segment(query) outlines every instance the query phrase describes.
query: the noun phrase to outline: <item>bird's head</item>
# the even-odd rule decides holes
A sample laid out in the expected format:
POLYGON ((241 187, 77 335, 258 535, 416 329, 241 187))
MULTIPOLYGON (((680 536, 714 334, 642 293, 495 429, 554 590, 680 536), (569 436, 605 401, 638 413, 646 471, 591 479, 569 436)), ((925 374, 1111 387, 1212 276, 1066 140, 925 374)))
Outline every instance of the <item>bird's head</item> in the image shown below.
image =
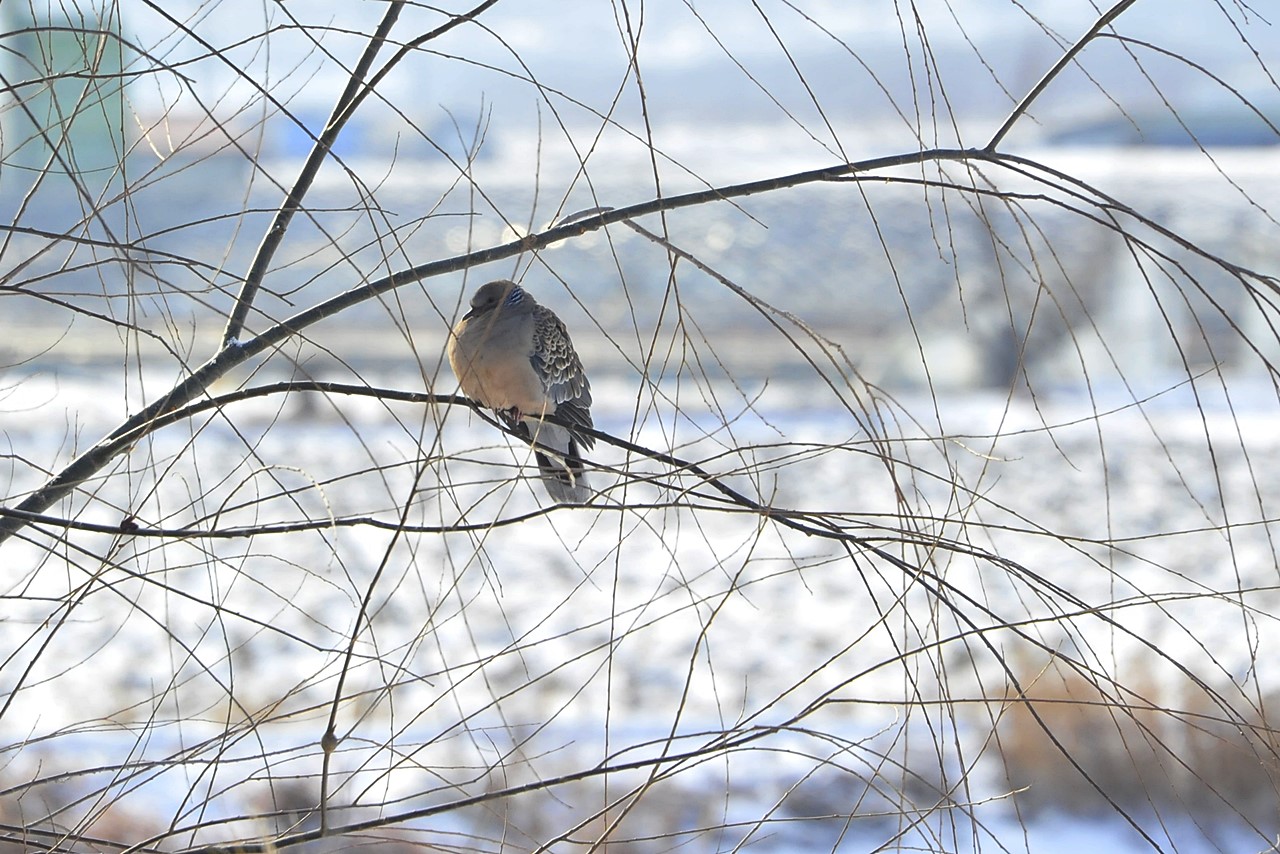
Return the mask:
POLYGON ((464 315, 464 319, 469 319, 487 314, 501 306, 509 308, 519 305, 526 297, 526 292, 517 284, 509 280, 497 280, 482 285, 475 293, 470 301, 471 309, 464 315))

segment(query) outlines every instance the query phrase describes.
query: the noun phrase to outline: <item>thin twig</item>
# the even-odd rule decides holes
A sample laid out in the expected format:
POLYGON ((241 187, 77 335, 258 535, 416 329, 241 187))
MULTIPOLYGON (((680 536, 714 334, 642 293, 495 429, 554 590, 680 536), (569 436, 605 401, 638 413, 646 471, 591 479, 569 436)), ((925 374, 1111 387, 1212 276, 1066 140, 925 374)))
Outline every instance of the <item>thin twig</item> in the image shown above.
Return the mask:
POLYGON ((1121 14, 1134 4, 1138 0, 1121 0, 1099 17, 1091 28, 1069 49, 1058 60, 1016 106, 985 147, 987 152, 994 152, 1018 120, 1026 113, 1030 106, 1061 72, 1105 27, 1109 25, 1121 14))

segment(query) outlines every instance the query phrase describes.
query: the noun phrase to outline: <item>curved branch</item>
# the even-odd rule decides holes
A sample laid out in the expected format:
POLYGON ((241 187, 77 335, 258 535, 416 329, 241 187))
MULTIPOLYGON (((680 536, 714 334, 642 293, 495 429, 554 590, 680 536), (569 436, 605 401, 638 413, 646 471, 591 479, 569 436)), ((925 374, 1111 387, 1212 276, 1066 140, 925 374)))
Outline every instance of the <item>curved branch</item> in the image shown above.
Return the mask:
POLYGON ((507 243, 405 269, 369 283, 355 286, 296 314, 244 342, 231 342, 171 391, 130 418, 10 510, 0 514, 0 543, 27 525, 156 426, 172 422, 163 419, 184 417, 178 412, 202 395, 211 384, 240 364, 287 341, 310 326, 405 285, 531 252, 615 224, 651 214, 849 177, 897 167, 933 162, 983 162, 1003 165, 1029 176, 1033 169, 1092 194, 1097 205, 1127 214, 1191 251, 1222 264, 1225 269, 1280 290, 1274 280, 1216 258, 1175 233, 1077 179, 1029 159, 984 150, 940 148, 845 163, 788 175, 655 199, 625 207, 592 209, 589 215, 576 214, 543 231, 507 243))
POLYGON ((279 345, 319 321, 405 285, 533 251, 639 216, 829 180, 843 175, 942 160, 992 160, 990 153, 969 149, 932 149, 876 158, 777 177, 652 200, 556 226, 509 243, 413 267, 355 287, 300 312, 244 342, 228 340, 221 350, 175 387, 130 418, 21 501, 14 509, 21 512, 0 518, 0 544, 27 524, 23 516, 42 513, 130 447, 152 422, 179 409, 201 396, 212 383, 244 362, 279 345))

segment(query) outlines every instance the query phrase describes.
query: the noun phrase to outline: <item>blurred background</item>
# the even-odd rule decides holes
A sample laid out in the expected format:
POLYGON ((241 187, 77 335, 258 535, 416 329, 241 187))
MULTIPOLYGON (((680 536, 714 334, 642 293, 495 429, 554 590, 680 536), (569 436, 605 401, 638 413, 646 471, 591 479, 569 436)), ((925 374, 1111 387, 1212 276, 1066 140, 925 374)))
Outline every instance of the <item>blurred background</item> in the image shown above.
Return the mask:
MULTIPOLYGON (((1045 3, 1031 10, 1006 2, 761 5, 721 2, 647 2, 642 9, 599 3, 498 4, 379 81, 377 93, 350 119, 308 200, 327 220, 298 224, 269 290, 318 300, 392 268, 382 234, 393 233, 400 266, 451 255, 545 226, 566 213, 932 147, 983 147, 1013 107, 1097 15, 1079 3, 1045 3), (627 40, 637 38, 640 84, 631 75, 627 40), (360 208, 377 202, 381 223, 360 208)), ((23 328, 7 361, 74 356, 111 328, 88 322, 63 337, 64 306, 16 283, 32 277, 71 302, 117 317, 133 312, 148 329, 226 312, 234 276, 246 269, 264 226, 323 125, 381 7, 319 0, 305 4, 241 3, 56 7, 5 5, 11 102, 5 111, 0 200, 11 231, 6 310, 23 328), (48 231, 130 244, 148 282, 92 245, 46 247, 48 231), (208 266, 188 271, 141 250, 198 258, 208 266), (99 74, 49 77, 84 64, 88 53, 99 74), (202 297, 173 305, 169 293, 202 297)), ((1125 240, 1059 204, 1023 205, 1044 227, 1030 235, 1015 211, 948 204, 945 190, 877 184, 857 187, 821 185, 673 214, 685 244, 725 274, 840 339, 868 377, 898 386, 933 381, 947 386, 1008 388, 1024 369, 1043 384, 1084 382, 1065 331, 1088 315, 1124 353, 1130 377, 1164 384, 1185 368, 1165 329, 1196 340, 1191 362, 1252 371, 1233 326, 1266 325, 1244 294, 1214 270, 1194 270, 1203 291, 1228 317, 1199 317, 1198 303, 1149 311, 1145 291, 1166 286, 1135 268, 1125 240), (1042 254, 1052 236, 1053 256, 1034 275, 1069 282, 1076 294, 1029 324, 1035 289, 1011 293, 1005 246, 1042 254)), ((1119 33, 1096 41, 1042 93, 1005 147, 1078 177, 1175 231, 1194 223, 1200 247, 1267 273, 1274 226, 1263 201, 1274 194, 1277 93, 1266 62, 1280 47, 1275 28, 1249 10, 1192 9, 1196 26, 1174 26, 1166 9, 1139 2, 1123 14, 1119 33)), ((552 265, 611 335, 653 320, 666 279, 664 254, 622 228, 522 261, 519 269, 552 265), (635 300, 614 300, 616 269, 635 300)), ((699 286, 681 294, 691 307, 721 305, 701 321, 734 329, 764 322, 755 313, 726 310, 721 290, 699 286)), ((409 299, 396 307, 424 333, 442 332, 441 307, 409 299)), ((438 12, 410 7, 397 31, 416 36, 445 20, 438 12)), ((376 325, 383 311, 369 304, 347 314, 345 327, 376 325)), ((432 287, 430 300, 455 303, 458 285, 432 287)), ((989 170, 988 179, 1012 186, 1017 176, 989 170)), ((283 298, 263 311, 276 318, 291 305, 283 298)), ((416 357, 393 343, 392 360, 416 357)), ((789 355, 770 351, 769 370, 789 355)), ((952 167, 949 180, 974 181, 952 167)))
MULTIPOLYGON (((910 161, 921 150, 985 148, 1024 96, 1099 19, 1094 3, 1002 0, 554 0, 504 0, 433 38, 467 3, 405 4, 370 74, 407 47, 343 127, 269 264, 242 340, 411 267, 514 241, 577 212, 778 178, 778 186, 639 218, 660 243, 621 224, 355 302, 217 379, 205 393, 216 405, 146 435, 0 547, 5 612, 0 629, 0 823, 10 848, 174 850, 240 841, 324 851, 360 845, 494 851, 613 850, 1264 850, 1280 830, 1274 707, 1278 634, 1276 308, 1280 34, 1248 3, 1137 0, 1060 72, 987 157, 910 161), (651 453, 602 440, 593 453, 594 504, 549 512, 524 448, 461 407, 395 401, 391 395, 457 390, 443 357, 448 330, 481 282, 514 277, 565 320, 592 381, 596 426, 651 453), (853 177, 788 186, 786 175, 900 155, 853 177), (243 400, 223 396, 313 378, 370 392, 276 390, 243 400), (317 842, 324 831, 360 821, 369 827, 317 842)), ((0 308, 0 428, 7 509, 220 351, 226 320, 270 226, 389 4, 370 0, 0 2, 0 308)))

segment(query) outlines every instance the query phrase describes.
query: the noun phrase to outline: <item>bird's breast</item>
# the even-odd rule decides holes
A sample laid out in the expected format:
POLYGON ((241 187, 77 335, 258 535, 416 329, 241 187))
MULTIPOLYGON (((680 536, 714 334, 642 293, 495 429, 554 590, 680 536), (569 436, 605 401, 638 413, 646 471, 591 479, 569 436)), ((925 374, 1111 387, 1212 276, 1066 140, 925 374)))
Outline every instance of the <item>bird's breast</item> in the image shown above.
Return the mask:
POLYGON ((528 414, 552 414, 556 406, 548 397, 530 359, 532 351, 532 329, 526 325, 481 317, 462 320, 455 328, 448 347, 449 360, 464 394, 488 408, 502 410, 515 407, 528 414))

